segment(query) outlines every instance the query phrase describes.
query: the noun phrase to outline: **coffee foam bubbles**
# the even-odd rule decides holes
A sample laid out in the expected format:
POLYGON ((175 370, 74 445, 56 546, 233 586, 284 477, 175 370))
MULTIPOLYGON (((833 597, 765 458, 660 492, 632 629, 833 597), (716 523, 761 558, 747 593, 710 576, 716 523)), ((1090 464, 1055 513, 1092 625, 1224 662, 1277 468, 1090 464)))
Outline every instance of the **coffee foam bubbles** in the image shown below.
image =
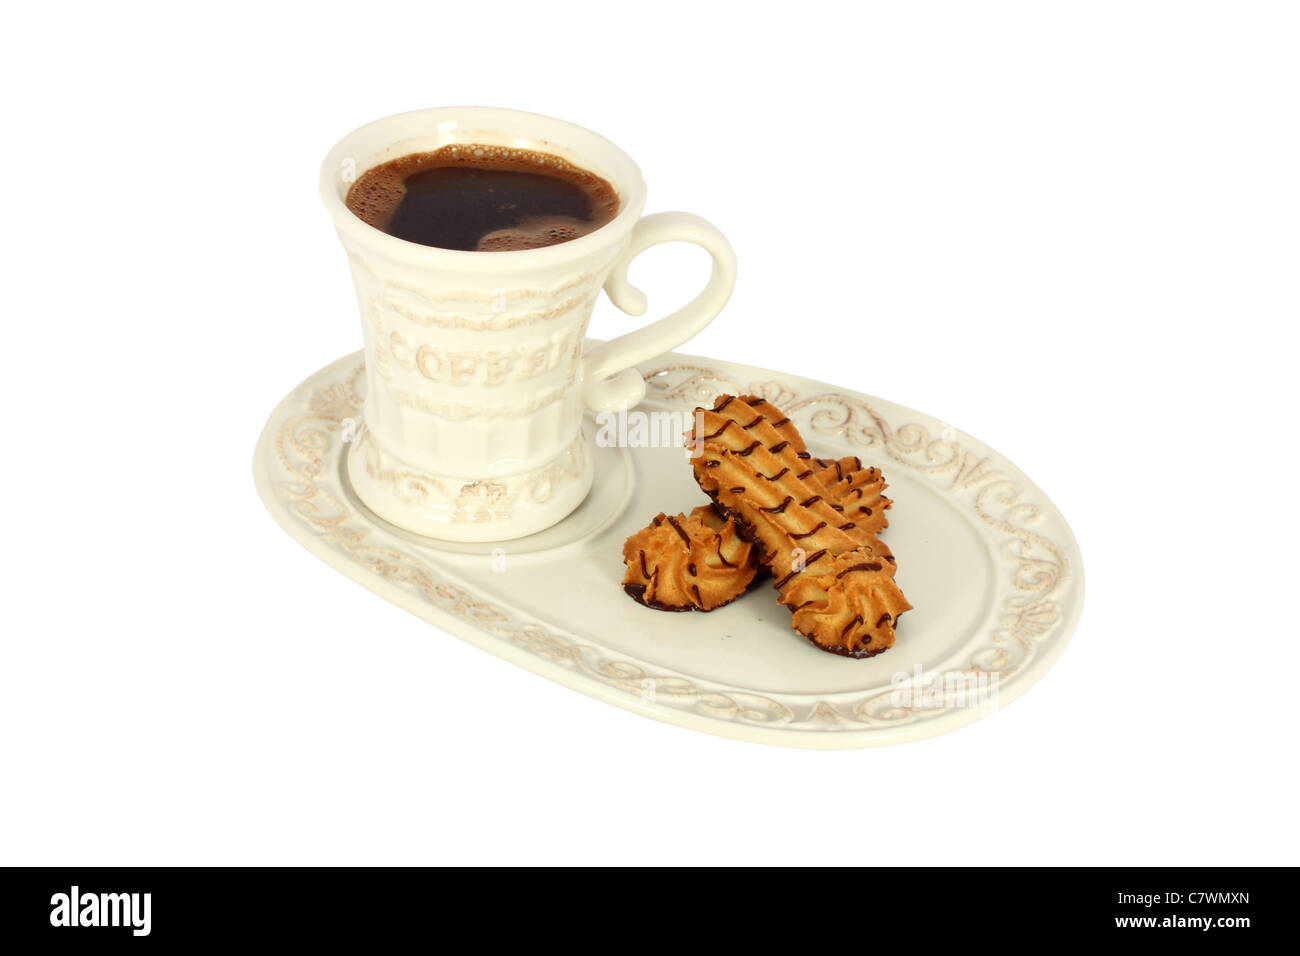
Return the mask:
POLYGON ((513 228, 500 230, 486 235, 478 242, 477 251, 512 251, 541 248, 570 240, 586 234, 598 227, 593 224, 576 220, 560 220, 555 217, 539 217, 520 224, 513 228))
POLYGON ((481 251, 504 251, 541 247, 575 238, 605 224, 617 214, 619 203, 617 192, 606 180, 557 156, 533 150, 477 144, 451 144, 432 151, 410 154, 369 169, 350 186, 345 203, 353 214, 375 228, 385 230, 399 207, 406 192, 405 182, 410 176, 428 169, 449 166, 474 167, 532 173, 543 172, 572 182, 587 192, 592 202, 594 223, 571 220, 553 223, 558 234, 548 237, 541 229, 521 227, 485 235, 477 248, 481 251))

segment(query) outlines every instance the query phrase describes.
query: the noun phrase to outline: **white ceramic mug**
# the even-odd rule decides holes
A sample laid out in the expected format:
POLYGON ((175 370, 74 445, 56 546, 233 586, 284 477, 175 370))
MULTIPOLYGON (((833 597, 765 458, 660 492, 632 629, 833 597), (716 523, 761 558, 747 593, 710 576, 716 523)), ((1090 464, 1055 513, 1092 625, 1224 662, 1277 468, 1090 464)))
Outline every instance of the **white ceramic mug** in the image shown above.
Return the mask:
POLYGON ((346 136, 326 157, 321 169, 320 190, 349 258, 362 318, 366 358, 365 422, 349 448, 347 469, 354 491, 373 512, 404 529, 448 541, 497 541, 520 537, 556 524, 582 502, 593 481, 592 429, 583 427, 583 410, 612 411, 633 406, 644 396, 645 385, 633 365, 683 344, 717 316, 732 292, 736 266, 732 247, 714 226, 690 213, 668 212, 642 217, 646 191, 638 166, 612 143, 584 128, 536 114, 490 108, 441 108, 400 114, 371 123, 346 136), (348 188, 364 171, 393 159, 455 143, 524 149, 555 155, 606 179, 619 193, 619 212, 611 222, 582 237, 540 249, 480 252, 437 249, 392 237, 357 218, 345 205, 348 188), (713 258, 712 276, 697 298, 668 317, 583 352, 584 334, 601 287, 617 307, 634 316, 645 312, 646 297, 626 280, 630 261, 648 246, 671 240, 687 241, 705 248, 713 258))

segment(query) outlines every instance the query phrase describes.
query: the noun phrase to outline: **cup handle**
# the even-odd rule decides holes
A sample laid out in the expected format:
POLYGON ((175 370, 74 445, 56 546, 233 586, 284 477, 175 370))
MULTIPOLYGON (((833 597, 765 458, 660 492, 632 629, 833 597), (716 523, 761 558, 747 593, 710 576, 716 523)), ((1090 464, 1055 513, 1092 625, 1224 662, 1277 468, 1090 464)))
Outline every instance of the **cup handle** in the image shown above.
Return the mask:
POLYGON ((645 382, 634 365, 677 347, 700 332, 716 317, 731 296, 736 276, 736 258, 730 243, 713 225, 698 216, 682 212, 664 212, 642 217, 633 228, 628 246, 617 262, 603 288, 615 306, 629 315, 640 316, 647 310, 647 296, 628 282, 627 271, 633 259, 647 248, 668 241, 692 242, 709 252, 713 260, 711 276, 701 293, 681 309, 649 325, 610 340, 591 349, 583 358, 584 401, 592 411, 616 411, 634 406, 645 396, 645 382))

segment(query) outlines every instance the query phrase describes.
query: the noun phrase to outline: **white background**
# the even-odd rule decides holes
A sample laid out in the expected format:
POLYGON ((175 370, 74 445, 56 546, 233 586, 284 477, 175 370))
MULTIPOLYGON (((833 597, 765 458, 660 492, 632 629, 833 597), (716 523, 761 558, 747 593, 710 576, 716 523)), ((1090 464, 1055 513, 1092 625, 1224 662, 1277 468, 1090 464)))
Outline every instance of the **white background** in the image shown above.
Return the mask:
MULTIPOLYGON (((0 863, 515 863, 1296 863, 1296 336, 1300 221, 1299 34, 1293 6, 1259 3, 706 4, 216 4, 204 8, 22 5, 7 11, 3 49, 5 210, 3 658, 0 662, 0 863), (250 452, 267 413, 303 377, 361 344, 345 260, 315 191, 319 159, 349 129, 393 111, 452 104, 502 105, 552 114, 600 130, 638 159, 650 185, 649 210, 688 209, 713 220, 735 243, 741 274, 729 308, 688 350, 841 383, 932 413, 989 442, 1030 474, 1069 518, 1086 558, 1088 594, 1082 624, 1060 662, 1028 695, 985 721, 939 739, 877 751, 813 753, 746 745, 655 723, 570 692, 460 642, 352 584, 292 542, 267 516, 252 487, 250 452)), ((708 267, 698 249, 654 249, 632 271, 660 314, 694 294, 708 267)), ((601 301, 592 332, 606 337, 636 323, 601 301)))

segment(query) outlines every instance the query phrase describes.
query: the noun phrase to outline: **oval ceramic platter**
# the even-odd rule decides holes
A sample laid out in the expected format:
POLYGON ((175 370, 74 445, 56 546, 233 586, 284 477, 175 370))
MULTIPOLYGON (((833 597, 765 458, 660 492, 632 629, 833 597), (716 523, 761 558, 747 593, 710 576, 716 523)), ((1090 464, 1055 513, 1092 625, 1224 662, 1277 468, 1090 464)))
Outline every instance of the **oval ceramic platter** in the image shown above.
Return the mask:
POLYGON ((580 508, 559 525, 537 535, 495 545, 438 545, 389 525, 369 512, 347 486, 345 460, 366 400, 361 352, 324 368, 297 387, 271 415, 256 449, 256 486, 273 517, 307 549, 353 580, 449 633, 564 686, 647 716, 696 730, 762 743, 813 748, 867 747, 918 739, 956 729, 1015 699, 1036 681, 1062 653, 1082 611, 1083 575, 1078 547, 1062 515, 1030 480, 999 453, 933 418, 874 397, 774 371, 672 353, 642 366, 648 394, 639 408, 655 426, 632 448, 607 445, 614 432, 589 418, 584 426, 597 466, 596 484, 580 508), (858 660, 821 652, 793 630, 768 578, 733 603, 710 613, 669 613, 641 607, 622 591, 622 541, 660 512, 686 512, 706 500, 695 484, 674 423, 724 393, 757 393, 788 413, 817 457, 855 455, 884 471, 894 503, 884 537, 898 560, 897 580, 915 609, 901 618, 896 646, 873 658, 858 660))

